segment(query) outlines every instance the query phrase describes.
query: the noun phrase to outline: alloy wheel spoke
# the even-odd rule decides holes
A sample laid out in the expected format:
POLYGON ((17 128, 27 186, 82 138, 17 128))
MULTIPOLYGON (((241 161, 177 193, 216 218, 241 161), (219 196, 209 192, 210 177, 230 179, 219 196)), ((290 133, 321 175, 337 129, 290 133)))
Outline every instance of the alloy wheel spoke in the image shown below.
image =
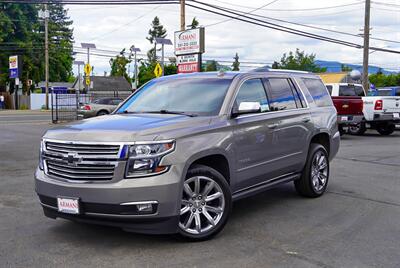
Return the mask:
POLYGON ((218 198, 222 196, 222 193, 221 192, 217 192, 213 194, 206 197, 205 201, 208 202, 209 202, 218 198))
POLYGON ((207 212, 209 211, 214 213, 219 214, 223 212, 223 209, 218 207, 214 207, 207 205, 206 207, 205 205, 205 210, 206 208, 207 212))
POLYGON ((184 189, 185 193, 191 197, 193 196, 193 192, 189 185, 190 184, 185 183, 184 185, 184 189))
POLYGON ((204 209, 203 212, 203 214, 211 225, 214 226, 215 226, 215 222, 214 220, 208 212, 207 209, 204 209))
POLYGON ((194 194, 198 195, 200 192, 200 179, 199 177, 195 177, 195 182, 194 180, 195 185, 194 190, 194 194))
POLYGON ((186 227, 184 228, 189 228, 193 221, 194 215, 194 213, 191 213, 189 217, 184 226, 186 227))
POLYGON ((189 210, 190 212, 190 208, 187 204, 185 207, 181 208, 180 213, 180 215, 182 215, 188 212, 189 210))
POLYGON ((200 234, 201 230, 201 223, 200 214, 196 213, 195 215, 194 213, 195 220, 195 224, 197 232, 199 232, 200 234))
POLYGON ((205 188, 202 193, 203 196, 207 196, 213 188, 214 186, 214 181, 210 181, 205 188))

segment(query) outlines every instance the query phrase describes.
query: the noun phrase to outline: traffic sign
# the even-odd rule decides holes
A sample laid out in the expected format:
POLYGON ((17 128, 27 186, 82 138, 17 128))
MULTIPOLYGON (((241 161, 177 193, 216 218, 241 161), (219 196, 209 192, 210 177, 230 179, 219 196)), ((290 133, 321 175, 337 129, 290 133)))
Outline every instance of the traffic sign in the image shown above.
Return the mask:
POLYGON ((154 73, 156 77, 160 77, 162 74, 162 69, 160 64, 158 63, 157 63, 154 70, 154 73))
POLYGON ((86 78, 85 81, 86 85, 89 86, 91 82, 90 79, 91 78, 86 78))
POLYGON ((92 70, 92 66, 91 68, 90 64, 86 64, 84 67, 84 71, 86 75, 90 75, 90 74, 92 70))

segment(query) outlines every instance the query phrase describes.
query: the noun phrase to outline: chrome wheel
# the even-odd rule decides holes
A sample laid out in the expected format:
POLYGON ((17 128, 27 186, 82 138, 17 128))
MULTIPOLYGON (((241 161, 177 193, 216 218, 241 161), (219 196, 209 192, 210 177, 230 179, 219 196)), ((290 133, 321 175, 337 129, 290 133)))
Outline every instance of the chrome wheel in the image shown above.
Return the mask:
POLYGON ((225 198, 222 189, 218 183, 209 177, 203 176, 195 176, 186 180, 184 183, 180 214, 180 219, 179 226, 181 230, 191 234, 201 234, 211 230, 219 223, 224 213, 225 205, 225 198))
POLYGON ((327 182, 328 176, 328 160, 324 153, 321 151, 317 151, 314 156, 314 157, 311 168, 311 178, 313 187, 315 191, 319 192, 323 190, 327 182))

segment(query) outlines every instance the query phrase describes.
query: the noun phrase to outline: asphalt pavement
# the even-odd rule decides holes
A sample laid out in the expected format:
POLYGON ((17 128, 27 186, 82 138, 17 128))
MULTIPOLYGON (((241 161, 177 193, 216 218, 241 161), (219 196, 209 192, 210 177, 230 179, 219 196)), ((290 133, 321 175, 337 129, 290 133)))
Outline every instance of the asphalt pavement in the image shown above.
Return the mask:
POLYGON ((400 131, 388 137, 379 136, 374 130, 361 137, 344 136, 338 156, 331 164, 331 175, 327 193, 319 199, 306 199, 297 195, 292 184, 287 184, 235 203, 232 215, 224 230, 212 240, 198 243, 188 243, 172 235, 156 236, 133 234, 114 228, 75 223, 60 219, 52 220, 44 217, 34 190, 33 173, 38 161, 39 139, 46 129, 53 127, 48 113, 31 116, 0 113, 0 267, 238 267, 400 267, 400 131))

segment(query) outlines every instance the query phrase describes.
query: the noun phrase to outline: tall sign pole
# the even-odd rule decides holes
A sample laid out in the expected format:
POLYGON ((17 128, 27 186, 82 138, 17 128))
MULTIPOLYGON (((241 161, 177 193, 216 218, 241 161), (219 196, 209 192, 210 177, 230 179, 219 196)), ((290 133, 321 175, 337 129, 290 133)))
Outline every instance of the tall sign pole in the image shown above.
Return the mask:
POLYGON ((370 28, 370 0, 366 0, 365 3, 364 33, 363 38, 364 38, 363 53, 363 66, 362 81, 364 89, 367 91, 369 90, 368 79, 369 52, 369 48, 370 28))
POLYGON ((185 0, 180 0, 180 30, 183 31, 185 30, 185 0))
POLYGON ((46 3, 45 6, 44 16, 45 24, 45 88, 46 98, 45 103, 47 111, 49 108, 49 61, 48 34, 48 27, 49 13, 48 8, 46 3))

